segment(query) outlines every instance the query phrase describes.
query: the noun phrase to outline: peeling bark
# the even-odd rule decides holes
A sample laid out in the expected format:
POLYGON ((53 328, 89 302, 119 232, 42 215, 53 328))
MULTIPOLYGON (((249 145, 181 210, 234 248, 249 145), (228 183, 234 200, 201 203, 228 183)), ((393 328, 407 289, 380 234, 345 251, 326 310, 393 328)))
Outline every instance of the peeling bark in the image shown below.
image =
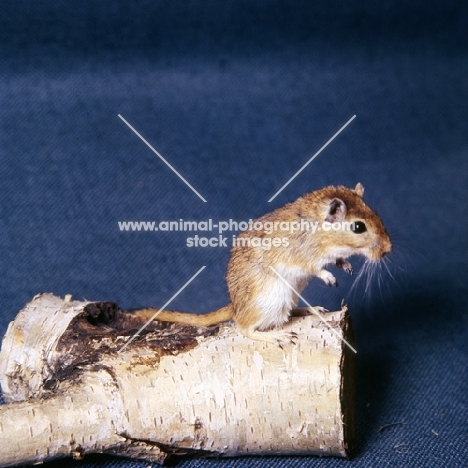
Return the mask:
MULTIPOLYGON (((142 324, 138 315, 120 310, 115 304, 66 301, 51 294, 35 296, 10 325, 3 341, 0 356, 0 383, 6 404, 0 407, 0 467, 37 463, 67 456, 78 458, 90 453, 107 453, 163 463, 170 454, 207 456, 272 455, 315 455, 348 456, 353 438, 353 357, 346 345, 315 315, 294 317, 285 328, 298 334, 297 344, 283 347, 246 339, 231 323, 204 328, 198 328, 155 321, 120 353, 123 346, 142 324)), ((326 314, 327 323, 348 341, 352 341, 349 314, 344 310, 326 314)))

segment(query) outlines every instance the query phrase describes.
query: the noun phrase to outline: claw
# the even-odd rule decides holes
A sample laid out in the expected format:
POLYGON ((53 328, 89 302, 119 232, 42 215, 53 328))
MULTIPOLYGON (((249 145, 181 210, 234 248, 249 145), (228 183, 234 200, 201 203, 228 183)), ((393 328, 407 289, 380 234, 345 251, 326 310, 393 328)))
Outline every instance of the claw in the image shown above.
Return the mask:
POLYGON ((248 329, 243 331, 244 335, 251 339, 265 342, 277 344, 282 350, 284 346, 290 344, 295 344, 294 340, 298 338, 298 335, 294 332, 289 332, 284 330, 280 330, 276 329, 268 331, 261 331, 248 329))
POLYGON ((345 272, 351 275, 353 274, 353 269, 351 263, 344 259, 341 258, 336 261, 336 266, 343 269, 345 272))

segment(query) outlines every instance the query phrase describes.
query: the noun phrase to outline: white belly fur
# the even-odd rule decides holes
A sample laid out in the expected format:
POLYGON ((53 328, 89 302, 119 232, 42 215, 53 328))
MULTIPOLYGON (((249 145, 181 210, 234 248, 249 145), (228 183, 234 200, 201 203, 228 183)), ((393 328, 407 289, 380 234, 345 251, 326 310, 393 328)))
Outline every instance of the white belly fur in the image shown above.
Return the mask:
MULTIPOLYGON (((272 272, 272 274, 264 284, 261 294, 256 301, 256 303, 261 311, 261 320, 255 328, 259 330, 265 330, 281 326, 289 320, 290 312, 296 305, 298 299, 297 295, 276 273, 272 272)), ((287 283, 299 293, 303 290, 307 283, 308 273, 301 268, 295 267, 287 267, 283 265, 277 265, 275 269, 287 283)))

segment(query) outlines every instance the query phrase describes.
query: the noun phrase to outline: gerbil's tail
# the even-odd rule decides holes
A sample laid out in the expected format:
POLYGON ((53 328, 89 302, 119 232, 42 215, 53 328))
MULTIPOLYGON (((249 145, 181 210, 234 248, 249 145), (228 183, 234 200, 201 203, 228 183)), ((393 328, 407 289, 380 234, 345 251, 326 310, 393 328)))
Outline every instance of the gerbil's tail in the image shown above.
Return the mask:
MULTIPOLYGON (((209 326, 233 319, 233 310, 231 304, 229 304, 213 312, 205 314, 199 314, 179 312, 167 311, 166 310, 159 312, 155 319, 155 320, 197 326, 209 326)), ((159 311, 156 309, 140 309, 133 312, 139 316, 139 318, 149 320, 159 311)))

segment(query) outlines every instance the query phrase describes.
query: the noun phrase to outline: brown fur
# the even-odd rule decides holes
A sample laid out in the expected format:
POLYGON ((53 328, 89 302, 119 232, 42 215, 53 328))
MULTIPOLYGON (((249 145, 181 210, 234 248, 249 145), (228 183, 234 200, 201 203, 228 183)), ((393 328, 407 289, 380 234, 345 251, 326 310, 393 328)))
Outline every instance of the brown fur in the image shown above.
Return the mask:
MULTIPOLYGON (((158 320, 183 323, 198 326, 206 326, 234 318, 243 333, 253 338, 269 341, 281 340, 279 333, 271 339, 265 334, 257 331, 281 326, 289 317, 290 311, 297 301, 297 294, 283 298, 286 293, 282 290, 280 280, 270 266, 276 270, 280 269, 291 276, 294 288, 300 293, 311 276, 318 276, 328 284, 335 285, 336 281, 330 273, 322 268, 327 264, 334 263, 348 270, 352 266, 344 259, 351 255, 360 253, 372 261, 378 261, 391 250, 391 241, 381 220, 363 201, 363 187, 358 183, 354 190, 341 186, 335 187, 331 186, 306 194, 298 199, 263 216, 255 221, 268 222, 289 222, 305 220, 309 222, 360 221, 366 224, 367 230, 361 234, 350 231, 318 231, 314 233, 306 231, 287 232, 279 230, 279 225, 270 235, 263 231, 248 230, 241 233, 237 239, 288 237, 289 246, 273 247, 269 250, 259 247, 244 247, 237 245, 232 248, 226 276, 231 303, 217 311, 208 314, 200 315, 163 311, 157 316, 158 320), (285 304, 275 304, 275 295, 278 291, 279 295, 278 301, 285 304)), ((147 308, 148 313, 152 315, 157 311, 147 308)))

